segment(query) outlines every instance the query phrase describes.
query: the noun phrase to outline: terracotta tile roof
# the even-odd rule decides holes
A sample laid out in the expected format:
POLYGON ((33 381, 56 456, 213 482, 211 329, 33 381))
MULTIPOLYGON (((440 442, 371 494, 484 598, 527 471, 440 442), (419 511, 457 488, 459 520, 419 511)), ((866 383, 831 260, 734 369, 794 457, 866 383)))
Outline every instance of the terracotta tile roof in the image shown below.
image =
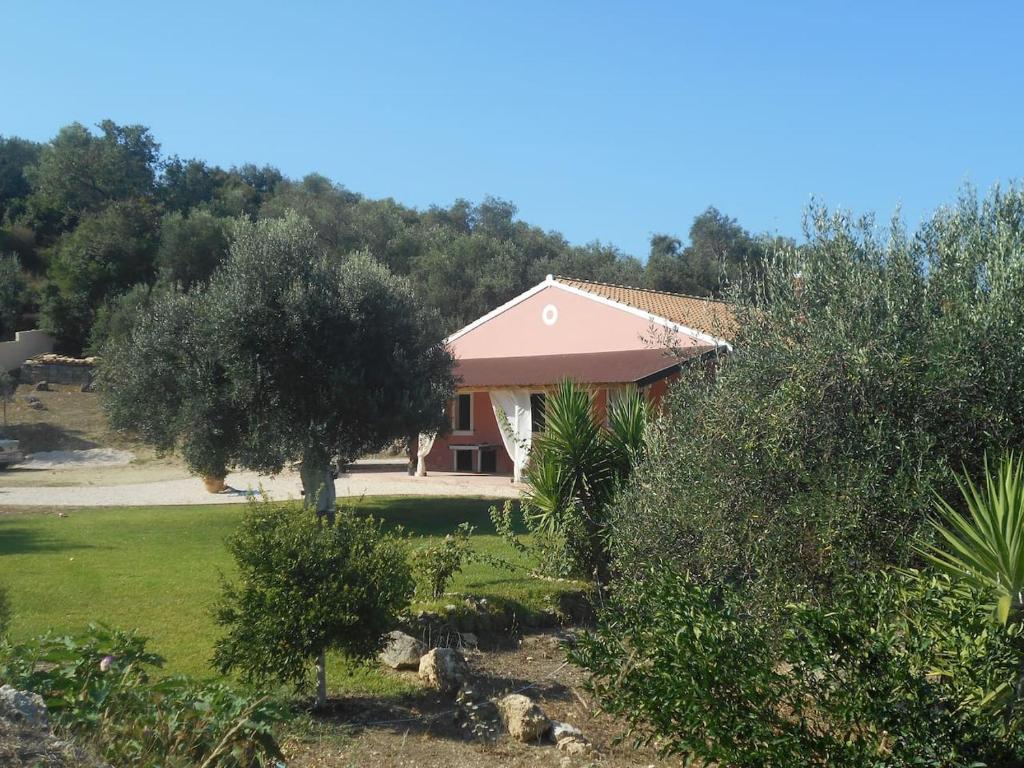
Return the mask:
POLYGON ((728 340, 733 339, 738 329, 737 321, 733 312, 725 302, 680 294, 576 279, 560 276, 553 278, 558 282, 619 303, 627 305, 648 313, 705 333, 728 340))
POLYGON ((690 347, 676 355, 660 349, 644 349, 580 354, 458 359, 454 371, 459 387, 466 388, 500 386, 544 386, 556 384, 566 378, 585 384, 635 383, 642 384, 661 378, 679 370, 680 366, 715 348, 711 345, 690 347))

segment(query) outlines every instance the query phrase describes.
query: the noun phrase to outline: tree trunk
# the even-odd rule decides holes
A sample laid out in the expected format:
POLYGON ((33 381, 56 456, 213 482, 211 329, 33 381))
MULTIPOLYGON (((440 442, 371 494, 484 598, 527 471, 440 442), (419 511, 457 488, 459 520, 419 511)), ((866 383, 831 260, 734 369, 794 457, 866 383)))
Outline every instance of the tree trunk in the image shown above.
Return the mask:
POLYGON ((321 651, 317 659, 316 665, 317 685, 314 709, 321 712, 326 706, 327 693, 326 682, 326 669, 325 652, 321 651))
POLYGON ((419 434, 411 434, 407 439, 407 454, 408 458, 407 473, 410 476, 415 476, 417 471, 418 462, 419 438, 419 434))
POLYGON ((331 470, 330 463, 325 457, 308 451, 300 466, 300 474, 304 495, 304 505, 308 508, 314 508, 318 516, 327 518, 330 523, 334 523, 336 496, 334 476, 331 470))

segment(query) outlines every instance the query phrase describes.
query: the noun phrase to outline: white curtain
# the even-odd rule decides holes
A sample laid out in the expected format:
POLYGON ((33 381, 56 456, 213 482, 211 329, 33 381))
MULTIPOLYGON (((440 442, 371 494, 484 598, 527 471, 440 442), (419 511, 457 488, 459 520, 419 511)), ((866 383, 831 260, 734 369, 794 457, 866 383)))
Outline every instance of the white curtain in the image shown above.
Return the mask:
POLYGON ((532 415, 529 390, 498 390, 489 392, 493 411, 501 431, 504 446, 513 462, 513 482, 521 482, 523 470, 526 464, 532 439, 532 415))
POLYGON ((420 433, 418 437, 417 462, 416 476, 421 477, 426 475, 425 459, 431 450, 436 438, 436 433, 420 433))

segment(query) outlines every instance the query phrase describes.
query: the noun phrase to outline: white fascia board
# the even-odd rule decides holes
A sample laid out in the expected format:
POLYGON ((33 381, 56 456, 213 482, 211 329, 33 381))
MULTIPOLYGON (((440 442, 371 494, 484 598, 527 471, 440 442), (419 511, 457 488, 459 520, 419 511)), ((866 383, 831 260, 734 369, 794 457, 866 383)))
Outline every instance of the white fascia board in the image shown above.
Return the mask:
POLYGON ((489 312, 446 338, 444 343, 449 344, 483 324, 550 286, 557 285, 552 276, 548 275, 544 281, 489 312))
POLYGON ((551 284, 555 287, 570 293, 584 297, 615 308, 665 327, 673 331, 685 334, 719 347, 725 347, 727 351, 732 352, 732 346, 725 340, 712 335, 653 314, 627 304, 621 303, 605 297, 553 280, 551 284))

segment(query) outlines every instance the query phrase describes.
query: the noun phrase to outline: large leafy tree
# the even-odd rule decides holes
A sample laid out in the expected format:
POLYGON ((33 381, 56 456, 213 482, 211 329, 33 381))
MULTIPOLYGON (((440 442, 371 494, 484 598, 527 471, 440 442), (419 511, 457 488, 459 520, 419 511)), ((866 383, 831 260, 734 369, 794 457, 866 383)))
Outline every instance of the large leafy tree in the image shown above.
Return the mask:
POLYGON ((27 285, 17 257, 13 255, 0 255, 0 341, 8 340, 17 329, 17 322, 20 318, 23 309, 24 295, 27 285))
POLYGON ((51 251, 49 273, 51 284, 44 300, 43 315, 44 328, 55 334, 63 348, 72 352, 81 351, 86 344, 97 312, 105 302, 139 283, 152 281, 154 273, 154 256, 157 240, 157 212, 144 199, 113 203, 99 212, 85 215, 77 228, 61 237, 51 251))
POLYGON ((227 253, 231 220, 216 216, 201 208, 186 215, 177 212, 168 214, 161 221, 160 240, 156 255, 156 265, 161 279, 187 288, 204 283, 223 260, 227 253))
POLYGON ((219 188, 225 181, 228 173, 217 167, 212 167, 197 159, 184 160, 174 155, 163 163, 162 171, 158 182, 157 197, 167 211, 186 213, 213 200, 219 188))
POLYGON ((26 176, 26 169, 37 161, 41 150, 40 144, 15 137, 0 137, 0 225, 5 219, 15 217, 24 211, 25 200, 31 192, 31 187, 26 176))
POLYGON ((32 190, 28 203, 29 211, 38 228, 51 235, 74 225, 84 213, 99 211, 111 202, 151 196, 154 191, 159 162, 159 146, 146 127, 139 125, 119 125, 109 119, 99 124, 99 136, 77 122, 64 127, 52 141, 43 146, 37 163, 27 171, 32 190))
POLYGON ((710 387, 703 377, 675 388, 649 446, 649 457, 615 512, 613 544, 623 569, 631 573, 660 562, 711 581, 741 583, 756 597, 751 604, 770 611, 799 595, 826 596, 837 578, 885 563, 905 563, 911 556, 908 538, 925 526, 933 490, 948 497, 957 490, 953 474, 963 468, 977 477, 985 454, 1024 443, 1023 348, 1019 340, 1024 321, 1024 190, 1013 188, 979 201, 972 192, 928 221, 912 237, 897 223, 882 237, 872 222, 815 209, 807 246, 782 250, 770 260, 757 301, 736 303, 741 328, 734 349, 710 387))
POLYGON ((162 449, 180 446, 187 462, 197 472, 210 473, 218 464, 274 473, 298 461, 307 501, 329 516, 334 514, 334 469, 392 440, 443 426, 443 406, 452 389, 451 361, 436 314, 425 308, 408 281, 391 274, 385 267, 361 252, 342 258, 324 255, 308 222, 291 212, 281 218, 237 223, 227 260, 202 291, 156 300, 152 313, 128 339, 107 349, 101 374, 110 419, 117 427, 135 430, 162 449))
POLYGON ((747 274, 760 272, 762 262, 767 252, 767 244, 750 235, 736 220, 723 214, 714 207, 710 207, 695 217, 689 231, 689 244, 684 246, 681 240, 669 235, 657 234, 652 237, 649 256, 646 268, 646 282, 650 288, 701 296, 721 296, 729 286, 737 283, 747 274))

